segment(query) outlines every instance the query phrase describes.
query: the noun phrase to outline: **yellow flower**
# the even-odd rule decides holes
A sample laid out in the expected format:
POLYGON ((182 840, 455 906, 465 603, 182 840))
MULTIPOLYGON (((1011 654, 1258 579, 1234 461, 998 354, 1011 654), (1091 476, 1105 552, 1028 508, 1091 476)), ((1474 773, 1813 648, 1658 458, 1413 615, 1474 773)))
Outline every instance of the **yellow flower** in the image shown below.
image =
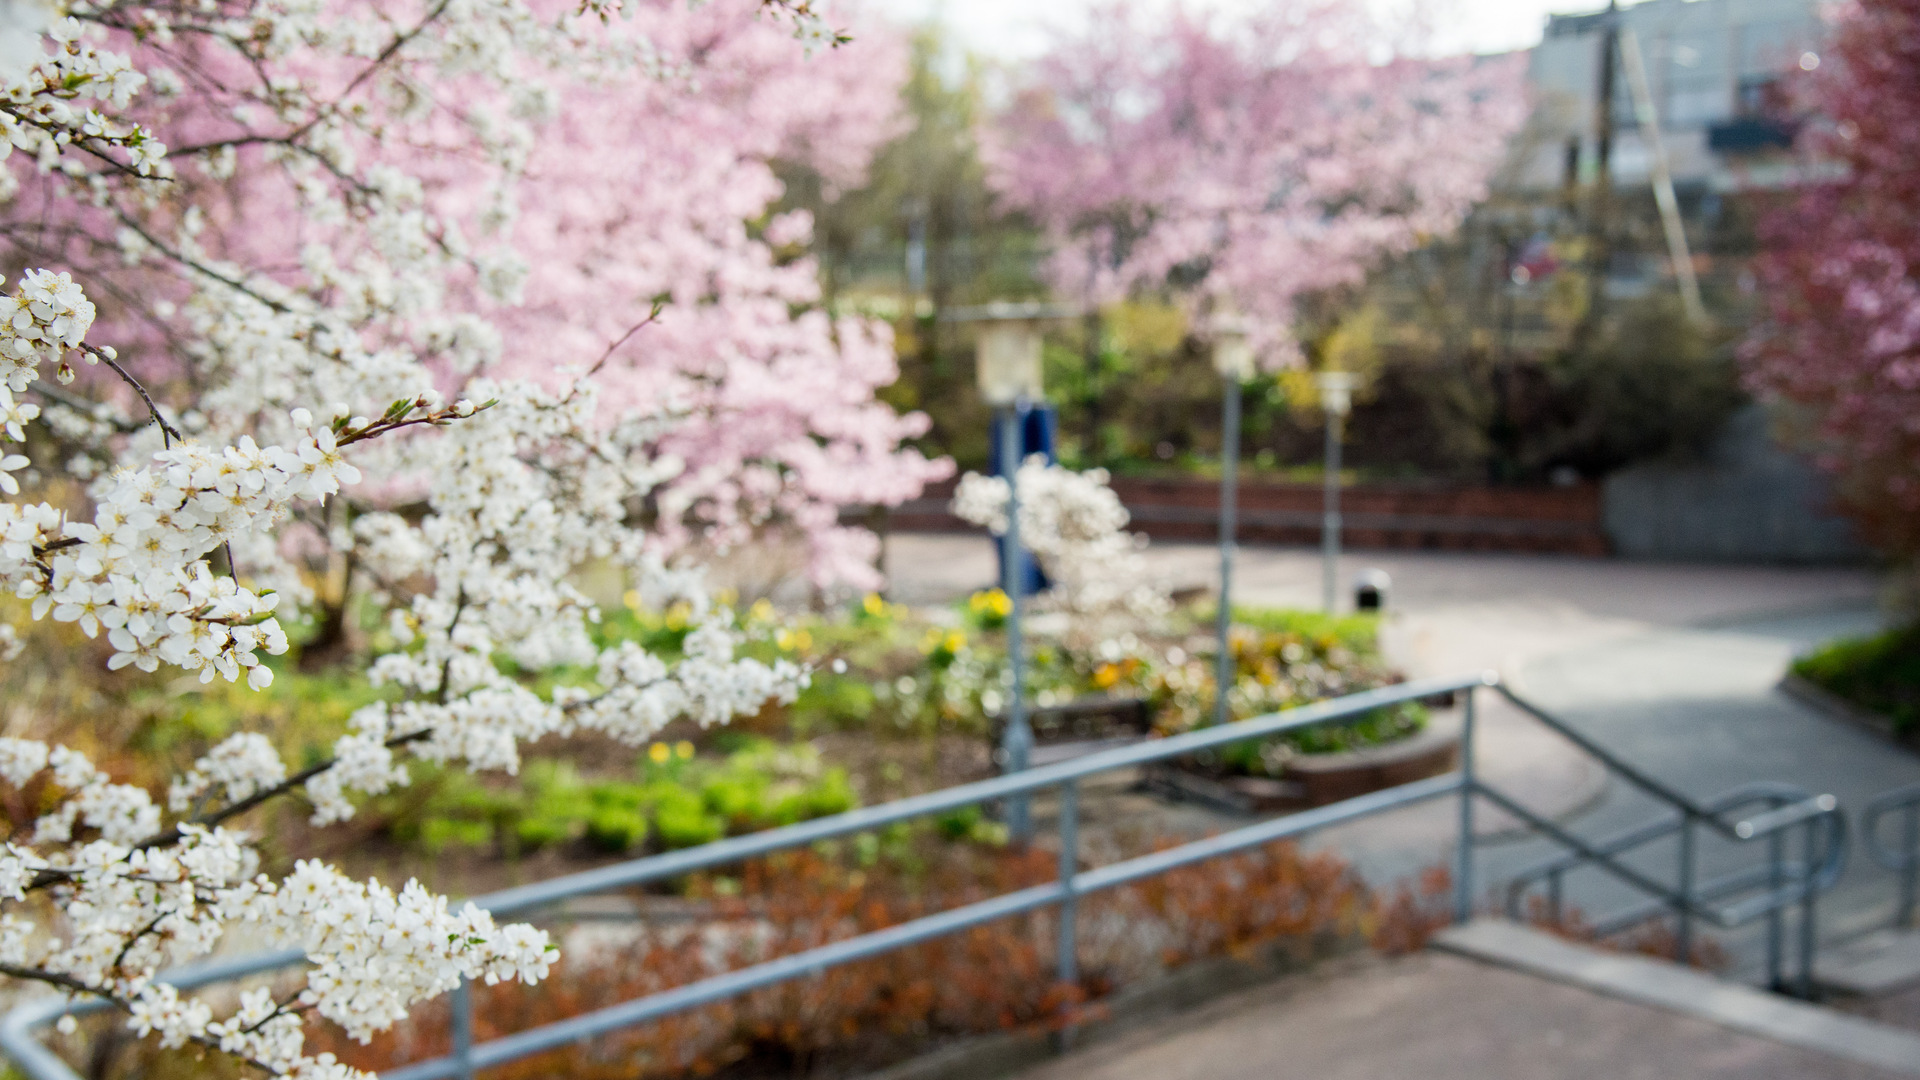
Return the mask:
POLYGON ((671 630, 678 630, 686 627, 691 613, 691 605, 684 601, 678 601, 671 606, 666 613, 665 622, 666 627, 671 630))
POLYGON ((995 588, 975 593, 969 599, 969 608, 976 614, 990 613, 1005 618, 1012 610, 1011 600, 1003 590, 995 588))
POLYGON ((1094 674, 1093 681, 1096 687, 1103 689, 1111 688, 1119 680, 1120 670, 1116 665, 1109 663, 1101 665, 1094 674))
POLYGON ((660 742, 655 742, 648 748, 648 757, 654 764, 665 764, 671 756, 671 750, 667 744, 660 742))
POLYGON ((719 591, 715 598, 720 606, 732 607, 738 601, 738 593, 736 589, 729 587, 719 591))
POLYGON ((868 593, 863 600, 863 609, 868 616, 879 617, 886 613, 887 606, 883 598, 878 593, 868 593))
POLYGON ((965 636, 960 630, 952 630, 947 633, 942 643, 947 652, 957 653, 965 646, 966 640, 965 636))
POLYGON ((796 650, 803 652, 810 650, 813 640, 809 631, 805 629, 799 629, 793 636, 796 650))
POLYGON ((939 648, 942 641, 942 632, 937 628, 929 628, 924 634, 919 646, 920 650, 924 654, 930 654, 939 648))
POLYGON ((783 651, 792 651, 795 647, 795 634, 790 630, 784 628, 776 632, 774 640, 778 648, 783 651))
POLYGON ((748 611, 749 619, 759 622, 771 621, 774 616, 774 609, 771 603, 765 597, 755 601, 748 611))
POLYGON ((630 589, 623 594, 623 603, 631 610, 638 611, 642 603, 642 597, 638 590, 630 589))
POLYGON ((690 759, 694 756, 695 748, 691 741, 683 740, 677 743, 674 747, 674 752, 680 759, 685 760, 690 759))

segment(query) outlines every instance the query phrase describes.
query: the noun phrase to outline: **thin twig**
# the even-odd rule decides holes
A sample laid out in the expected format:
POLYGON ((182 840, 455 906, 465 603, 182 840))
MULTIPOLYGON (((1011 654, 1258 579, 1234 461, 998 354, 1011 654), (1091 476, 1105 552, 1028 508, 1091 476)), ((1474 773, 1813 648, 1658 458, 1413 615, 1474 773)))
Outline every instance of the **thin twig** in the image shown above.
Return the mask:
POLYGON ((603 354, 588 371, 585 377, 590 377, 598 373, 610 359, 616 350, 641 330, 658 319, 664 309, 665 305, 663 301, 655 300, 649 314, 608 345, 603 354))
MULTIPOLYGON (((12 964, 0 963, 0 975, 57 986, 76 994, 83 994, 103 1000, 124 1012, 131 1012, 131 1002, 104 988, 91 986, 74 977, 58 973, 27 968, 12 964)), ((219 1041, 203 1035, 195 1035, 188 1038, 195 1044, 229 1053, 232 1058, 242 1063, 262 1070, 270 1075, 276 1075, 275 1070, 264 1062, 246 1055, 224 1050, 219 1041)))
POLYGON ((342 428, 336 434, 336 447, 343 447, 374 438, 402 428, 421 425, 444 426, 458 420, 465 419, 492 407, 494 403, 490 401, 474 406, 472 411, 463 415, 454 411, 453 406, 419 416, 403 419, 390 419, 384 416, 358 429, 342 428))
POLYGON ((94 988, 74 977, 51 972, 45 972, 0 962, 0 974, 20 979, 43 982, 81 993, 93 994, 111 998, 108 994, 94 988))
MULTIPOLYGON (((212 813, 199 816, 186 824, 213 828, 272 799, 295 789, 337 765, 337 759, 329 759, 299 772, 270 788, 265 789, 212 813)), ((134 845, 135 850, 168 846, 178 842, 184 835, 180 826, 174 826, 134 845)), ((431 728, 388 739, 384 744, 387 748, 395 748, 425 739, 433 733, 431 728)))
POLYGON ((147 935, 157 930, 159 925, 171 912, 164 911, 157 915, 144 927, 125 941, 110 966, 117 970, 125 960, 134 946, 147 935))
MULTIPOLYGON (((454 657, 450 654, 442 665, 440 680, 436 692, 436 704, 444 705, 449 697, 451 668, 454 657)), ((456 607, 445 632, 449 641, 467 606, 467 598, 463 586, 457 594, 456 607)))
POLYGON ((252 1034, 279 1017, 287 1015, 298 1015, 316 1007, 315 1003, 299 1003, 298 999, 301 992, 297 991, 285 1001, 277 1003, 273 1011, 255 1023, 241 1030, 243 1034, 252 1034))
POLYGON ((111 356, 103 350, 91 345, 84 344, 79 347, 110 367, 135 390, 147 406, 154 421, 163 433, 163 444, 170 448, 174 441, 185 441, 181 433, 167 422, 157 404, 144 386, 111 356))
POLYGON ((292 309, 285 303, 268 298, 242 281, 223 274, 178 250, 155 237, 128 213, 116 209, 115 217, 124 227, 133 232, 145 243, 168 258, 261 304, 278 314, 293 314, 292 309))
MULTIPOLYGON (((141 172, 133 166, 120 161, 100 149, 100 145, 113 146, 119 144, 87 136, 72 140, 66 144, 79 150, 102 162, 115 172, 139 180, 151 180, 169 182, 170 178, 141 172)), ((8 103, 0 103, 0 112, 12 117, 19 123, 34 127, 52 136, 71 134, 70 130, 53 123, 39 119, 8 103)))
POLYGON ((97 405, 50 388, 43 380, 30 385, 30 389, 50 402, 79 414, 93 421, 107 424, 119 433, 128 434, 138 430, 143 425, 130 422, 115 416, 100 416, 97 405))

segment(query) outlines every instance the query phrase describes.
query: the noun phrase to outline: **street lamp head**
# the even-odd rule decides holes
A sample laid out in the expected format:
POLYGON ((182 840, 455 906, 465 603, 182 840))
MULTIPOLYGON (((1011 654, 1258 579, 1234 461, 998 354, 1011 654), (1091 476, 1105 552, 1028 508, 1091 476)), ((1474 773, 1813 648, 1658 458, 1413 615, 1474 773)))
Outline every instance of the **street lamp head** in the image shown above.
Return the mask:
POLYGON ((1315 380, 1320 393, 1322 407, 1329 416, 1345 417, 1351 410, 1352 394, 1358 383, 1357 377, 1353 373, 1341 371, 1325 371, 1316 373, 1315 380))
POLYGON ((1211 350, 1211 359, 1216 372, 1224 379, 1240 382, 1250 381, 1255 373, 1256 356, 1245 321, 1223 316, 1212 321, 1207 332, 1211 350))
POLYGON ((982 319, 977 334, 976 355, 978 388, 985 401, 996 408, 1010 406, 1021 400, 1040 400, 1043 391, 1042 368, 1042 337, 1039 327, 1033 320, 1025 318, 982 319))

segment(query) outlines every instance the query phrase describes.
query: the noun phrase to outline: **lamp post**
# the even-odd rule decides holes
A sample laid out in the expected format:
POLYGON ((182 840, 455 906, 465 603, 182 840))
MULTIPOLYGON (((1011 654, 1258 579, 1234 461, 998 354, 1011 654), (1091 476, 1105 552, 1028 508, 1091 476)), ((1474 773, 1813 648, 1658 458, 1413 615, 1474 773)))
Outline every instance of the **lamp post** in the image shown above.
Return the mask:
POLYGON ((1244 325, 1236 319, 1217 320, 1210 331, 1212 363, 1222 379, 1222 468, 1219 513, 1219 549, 1220 573, 1217 624, 1218 652, 1216 667, 1215 723, 1224 725, 1230 721, 1229 692, 1234 683, 1234 662, 1230 645, 1232 568, 1235 548, 1237 467, 1239 452, 1242 384, 1254 375, 1254 352, 1244 325))
POLYGON ((1323 608, 1331 615, 1336 610, 1338 565, 1341 538, 1340 491, 1341 442, 1344 419, 1351 409, 1351 396, 1356 384, 1355 375, 1342 371, 1325 371, 1317 374, 1316 379, 1326 423, 1323 528, 1322 548, 1323 608))
MULTIPOLYGON (((981 318, 977 339, 977 382, 982 397, 1000 416, 1000 462, 1009 489, 1002 587, 1011 604, 1006 622, 1009 675, 1008 697, 999 753, 1005 772, 1017 772, 1028 768, 1033 738, 1024 703, 1024 663, 1021 621, 1027 573, 1019 535, 1019 501, 1017 475, 1020 463, 1020 405, 1039 399, 1042 391, 1041 332, 1034 320, 1014 311, 998 317, 991 310, 981 318)), ((1017 843, 1028 839, 1031 829, 1028 798, 1024 794, 1011 799, 1006 811, 1010 837, 1017 843)))

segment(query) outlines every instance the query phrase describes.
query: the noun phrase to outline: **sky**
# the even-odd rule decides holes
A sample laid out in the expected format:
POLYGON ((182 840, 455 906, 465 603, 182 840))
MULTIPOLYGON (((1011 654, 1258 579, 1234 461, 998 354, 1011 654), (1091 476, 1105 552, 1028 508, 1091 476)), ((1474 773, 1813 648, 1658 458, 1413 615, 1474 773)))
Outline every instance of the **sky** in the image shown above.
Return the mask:
MULTIPOLYGON (((933 19, 944 23, 970 51, 1012 61, 1033 55, 1043 48, 1048 26, 1069 22, 1088 8, 1091 0, 869 0, 872 5, 905 22, 918 23, 933 19)), ((1547 13, 1596 10, 1603 5, 1592 0, 1450 0, 1451 18, 1443 20, 1435 47, 1436 52, 1495 52, 1528 47, 1538 42, 1547 13)), ((1251 6, 1262 0, 1211 0, 1212 4, 1227 8, 1251 6)))

